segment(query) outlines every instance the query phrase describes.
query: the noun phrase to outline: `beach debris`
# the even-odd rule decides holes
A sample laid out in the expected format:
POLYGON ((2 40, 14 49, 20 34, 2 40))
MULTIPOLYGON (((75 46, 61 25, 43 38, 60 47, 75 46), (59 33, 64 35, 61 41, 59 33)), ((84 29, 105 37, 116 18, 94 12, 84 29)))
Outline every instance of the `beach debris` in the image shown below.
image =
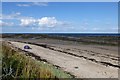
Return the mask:
POLYGON ((26 45, 25 44, 24 49, 31 49, 30 46, 26 45))
POLYGON ((76 69, 78 69, 78 67, 73 67, 76 69))

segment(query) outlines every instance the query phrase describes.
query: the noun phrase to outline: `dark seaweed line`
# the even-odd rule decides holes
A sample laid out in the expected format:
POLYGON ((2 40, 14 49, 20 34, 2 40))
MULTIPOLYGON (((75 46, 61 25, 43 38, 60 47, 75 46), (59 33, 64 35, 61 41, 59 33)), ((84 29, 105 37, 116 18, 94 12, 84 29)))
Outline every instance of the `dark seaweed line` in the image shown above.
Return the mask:
MULTIPOLYGON (((78 50, 79 54, 80 53, 84 53, 80 51, 79 50, 80 50, 88 52, 88 54, 94 56, 96 54, 96 52, 84 50, 80 49, 75 49, 78 50), (93 53, 95 54, 92 54, 93 53)), ((98 57, 108 58, 109 55, 101 55, 103 56, 97 55, 98 57), (106 56, 107 56, 108 57, 106 57, 106 56)), ((118 59, 114 59, 117 57, 113 58, 110 57, 109 59, 113 60, 118 61, 118 59)), ((66 49, 67 50, 75 51, 76 50, 66 49)), ((49 46, 52 47, 57 47, 55 46, 49 46)), ((101 54, 99 53, 97 53, 97 54, 101 54)), ((62 49, 64 48, 59 48, 62 49)), ((113 56, 112 55, 112 57, 113 57, 113 56)), ((118 58, 119 58, 119 57, 118 56, 118 58)))
MULTIPOLYGON (((106 56, 110 56, 118 59, 116 59, 110 58, 114 60, 118 60, 119 57, 120 59, 119 55, 118 57, 113 55, 103 54, 106 56)), ((96 53, 96 52, 85 50, 82 51, 90 52, 95 53, 96 53)), ((79 50, 80 50, 82 49, 78 49, 74 48, 74 49, 79 50)), ((97 54, 101 54, 99 53, 97 51, 97 54)))
POLYGON ((83 56, 81 56, 68 52, 60 50, 55 50, 54 48, 50 48, 49 46, 49 49, 60 52, 67 54, 69 54, 76 57, 83 58, 87 60, 89 60, 93 62, 102 64, 102 65, 115 67, 120 68, 120 66, 119 65, 115 65, 107 62, 98 61, 94 59, 83 56))

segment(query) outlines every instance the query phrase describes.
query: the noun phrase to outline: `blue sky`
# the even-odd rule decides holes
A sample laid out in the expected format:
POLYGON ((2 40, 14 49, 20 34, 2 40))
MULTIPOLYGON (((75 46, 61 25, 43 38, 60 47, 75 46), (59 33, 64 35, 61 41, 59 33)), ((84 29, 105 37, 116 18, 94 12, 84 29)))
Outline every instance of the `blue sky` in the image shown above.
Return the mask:
POLYGON ((5 33, 117 33, 118 31, 118 3, 116 2, 73 2, 48 2, 50 3, 42 2, 19 2, 3 2, 2 5, 2 20, 0 21, 0 25, 2 25, 2 32, 5 33))

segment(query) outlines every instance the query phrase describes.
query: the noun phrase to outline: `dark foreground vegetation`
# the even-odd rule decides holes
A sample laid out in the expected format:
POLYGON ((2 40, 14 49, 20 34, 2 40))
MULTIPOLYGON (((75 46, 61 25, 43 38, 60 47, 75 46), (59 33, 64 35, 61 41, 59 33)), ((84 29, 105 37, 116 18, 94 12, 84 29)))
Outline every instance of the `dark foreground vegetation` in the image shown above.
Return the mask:
POLYGON ((66 35, 68 36, 64 35, 57 35, 43 34, 2 34, 2 38, 7 38, 22 39, 44 39, 42 38, 55 39, 62 40, 71 41, 80 42, 86 44, 95 44, 106 45, 110 45, 117 46, 119 41, 119 35, 115 36, 116 35, 104 35, 100 36, 94 35, 89 35, 81 36, 77 35, 77 37, 73 37, 73 35, 71 34, 66 35))
POLYGON ((59 69, 52 65, 45 62, 36 60, 36 59, 31 56, 27 56, 26 57, 25 52, 20 51, 22 52, 16 50, 5 43, 3 43, 2 46, 2 50, 0 50, 0 51, 3 55, 1 56, 3 56, 2 61, 2 79, 5 80, 12 80, 18 78, 23 79, 28 78, 34 80, 32 79, 40 78, 46 80, 58 80, 62 78, 72 78, 72 76, 65 72, 59 69))

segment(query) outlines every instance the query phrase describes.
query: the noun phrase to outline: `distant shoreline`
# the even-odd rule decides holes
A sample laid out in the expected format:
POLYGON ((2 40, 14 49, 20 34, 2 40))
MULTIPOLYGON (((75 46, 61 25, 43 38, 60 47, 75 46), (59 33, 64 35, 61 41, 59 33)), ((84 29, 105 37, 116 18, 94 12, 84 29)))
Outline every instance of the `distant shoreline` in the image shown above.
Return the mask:
POLYGON ((1 33, 1 35, 8 34, 35 34, 48 35, 73 35, 86 36, 120 36, 120 34, 118 33, 1 33))

